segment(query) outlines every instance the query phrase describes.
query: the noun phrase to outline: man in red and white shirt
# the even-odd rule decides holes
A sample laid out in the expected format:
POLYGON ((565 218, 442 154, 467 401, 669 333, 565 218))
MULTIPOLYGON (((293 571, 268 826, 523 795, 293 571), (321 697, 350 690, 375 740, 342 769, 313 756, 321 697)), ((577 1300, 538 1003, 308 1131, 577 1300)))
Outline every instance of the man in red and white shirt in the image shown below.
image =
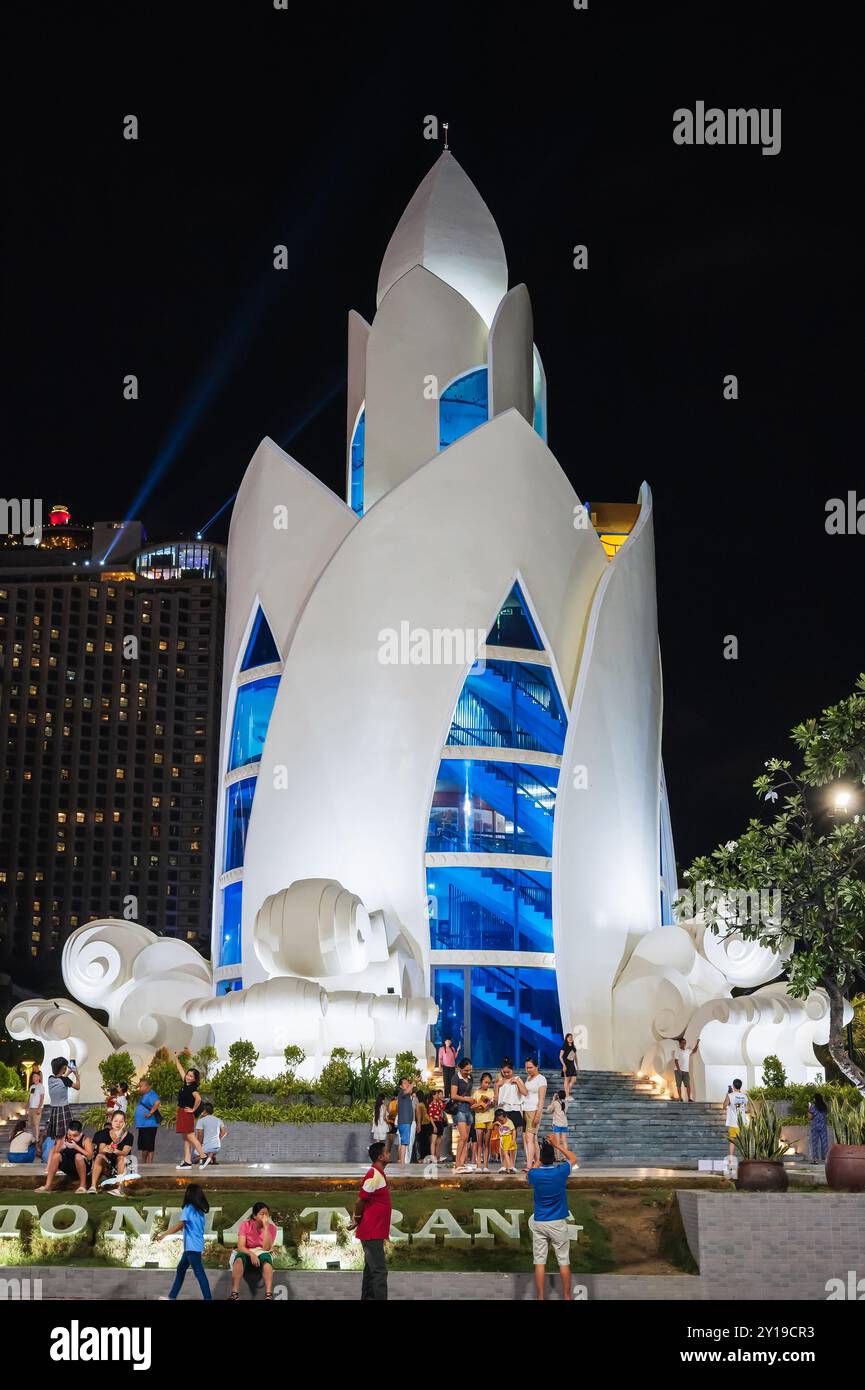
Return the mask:
POLYGON ((392 1201, 384 1170, 389 1160, 389 1152, 385 1143, 378 1140, 369 1146, 368 1153, 372 1165, 364 1177, 349 1228, 354 1230, 364 1249, 364 1267, 361 1300, 385 1301, 388 1297, 388 1284, 387 1267, 384 1245, 390 1234, 392 1201))

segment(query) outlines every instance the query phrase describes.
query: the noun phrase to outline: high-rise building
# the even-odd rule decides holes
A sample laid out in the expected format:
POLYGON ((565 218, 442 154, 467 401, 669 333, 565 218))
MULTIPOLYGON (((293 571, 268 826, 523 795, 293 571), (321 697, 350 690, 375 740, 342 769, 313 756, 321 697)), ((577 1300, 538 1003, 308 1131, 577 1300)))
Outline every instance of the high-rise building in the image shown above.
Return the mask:
POLYGON ((57 987, 63 942, 76 927, 101 917, 127 918, 206 948, 209 940, 213 852, 215 767, 219 728, 218 686, 222 660, 225 555, 220 545, 178 541, 141 548, 141 523, 74 525, 66 507, 54 507, 39 544, 22 544, 19 534, 0 539, 0 966, 17 986, 35 990, 57 987))

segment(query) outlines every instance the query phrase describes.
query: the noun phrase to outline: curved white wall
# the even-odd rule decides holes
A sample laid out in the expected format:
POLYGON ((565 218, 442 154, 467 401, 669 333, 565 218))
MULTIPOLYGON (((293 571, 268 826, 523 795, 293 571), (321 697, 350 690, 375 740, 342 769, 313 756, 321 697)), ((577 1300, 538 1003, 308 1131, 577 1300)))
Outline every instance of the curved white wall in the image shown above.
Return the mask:
POLYGON ((516 575, 524 585, 567 694, 571 691, 591 597, 607 563, 595 531, 574 529, 575 493, 552 454, 523 418, 513 409, 457 442, 386 495, 349 534, 322 575, 300 617, 285 663, 258 780, 245 853, 243 919, 244 981, 265 978, 251 944, 255 914, 266 897, 300 878, 335 878, 368 906, 395 913, 410 934, 422 963, 429 963, 423 863, 429 809, 443 745, 467 665, 382 665, 378 633, 407 621, 415 628, 488 630, 516 575), (288 791, 273 787, 274 764, 288 768, 288 791))
POLYGON ((635 528, 608 568, 595 597, 565 745, 555 819, 553 892, 555 946, 564 1028, 586 1027, 588 1042, 583 1065, 597 1070, 620 1066, 631 1040, 613 1038, 612 986, 637 939, 659 924, 659 796, 661 705, 651 492, 645 483, 641 491, 641 511, 635 528), (587 788, 576 787, 574 773, 579 766, 587 768, 587 788))
POLYGON ((367 344, 364 497, 366 510, 439 451, 439 395, 454 378, 486 361, 488 329, 478 313, 457 291, 419 265, 406 273, 386 294, 376 314, 367 344), (436 378, 437 390, 424 384, 429 376, 436 378))

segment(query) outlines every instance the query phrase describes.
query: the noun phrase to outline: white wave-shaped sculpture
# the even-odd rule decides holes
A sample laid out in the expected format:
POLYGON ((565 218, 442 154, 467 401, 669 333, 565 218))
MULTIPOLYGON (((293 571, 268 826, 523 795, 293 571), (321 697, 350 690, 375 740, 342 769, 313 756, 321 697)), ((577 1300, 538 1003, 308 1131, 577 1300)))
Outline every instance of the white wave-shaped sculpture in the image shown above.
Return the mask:
POLYGON ((195 1050, 207 1040, 202 1032, 198 1034, 183 1018, 183 1009, 192 999, 209 997, 212 991, 211 965, 189 944, 170 937, 160 937, 139 924, 106 918, 78 928, 66 940, 62 960, 64 980, 71 993, 84 1003, 108 1012, 108 1032, 119 1047, 148 1058, 161 1047, 195 1050))
MULTIPOLYGON (((739 1077, 746 1086, 761 1083, 765 1056, 778 1055, 791 1081, 812 1081, 820 1069, 813 1044, 828 1042, 828 999, 821 989, 802 1001, 790 997, 784 982, 776 979, 789 957, 791 945, 775 951, 733 934, 716 935, 701 918, 657 928, 639 941, 620 976, 614 992, 614 1013, 619 1065, 664 1077, 671 1095, 675 1088, 672 1055, 679 1035, 692 1047, 699 1037, 699 1050, 690 1061, 699 1099, 722 1099, 733 1079, 739 1077), (732 997, 732 988, 752 988, 751 994, 732 997), (646 1040, 639 1057, 640 1038, 646 1040)), ((845 1015, 852 1016, 849 1005, 845 1005, 845 1015)))
POLYGON ((381 914, 369 914, 360 898, 335 880, 310 878, 296 881, 288 887, 266 898, 256 917, 254 936, 256 955, 271 975, 296 975, 314 979, 357 974, 373 963, 388 961, 388 944, 381 914))
POLYGON ((44 1072, 49 1072, 52 1058, 59 1056, 75 1061, 82 1088, 71 1093, 72 1100, 88 1102, 103 1098, 103 1090, 99 1064, 115 1052, 115 1044, 104 1030, 81 1005, 68 1000, 30 999, 15 1005, 6 1017, 6 1027, 11 1036, 18 1040, 34 1039, 44 1047, 44 1072))

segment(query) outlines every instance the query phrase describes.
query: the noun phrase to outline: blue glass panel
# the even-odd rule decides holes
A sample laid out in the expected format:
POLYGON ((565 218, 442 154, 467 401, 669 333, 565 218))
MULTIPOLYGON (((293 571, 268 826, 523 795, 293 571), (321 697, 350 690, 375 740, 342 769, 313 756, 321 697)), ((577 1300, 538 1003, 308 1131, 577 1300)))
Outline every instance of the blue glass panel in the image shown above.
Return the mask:
POLYGON ((262 609, 258 608, 240 670, 245 671, 255 667, 280 661, 279 653, 270 629, 262 609))
POLYGON ((487 636, 487 645, 498 645, 543 650, 543 644, 518 585, 515 585, 501 609, 487 636))
POLYGON ((216 992, 216 996, 224 996, 231 992, 243 989, 243 983, 241 979, 234 979, 232 980, 226 980, 218 982, 216 992))
POLYGON ((509 763, 466 760, 442 760, 431 809, 427 846, 429 852, 515 853, 548 856, 552 855, 553 823, 558 774, 558 768, 528 767, 509 763))
POLYGON ((563 754, 567 725, 566 715, 550 668, 514 662, 492 660, 472 666, 461 692, 447 740, 450 745, 521 748, 563 754))
POLYGON ((235 783, 228 788, 225 833, 225 848, 223 873, 242 866, 249 821, 255 788, 255 778, 248 778, 235 783))
POLYGON ((222 920, 220 934, 219 966, 235 965, 241 963, 241 922, 242 900, 242 882, 229 884, 222 892, 222 920))
POLYGON ((445 1038, 450 1037, 456 1046, 465 1038, 464 1016, 465 1004, 464 971, 461 967, 453 969, 434 969, 433 974, 433 987, 435 1000, 439 1008, 439 1014, 436 1026, 437 1045, 441 1044, 445 1038))
POLYGON ((496 868, 445 866, 427 869, 427 891, 430 902, 430 928, 431 948, 437 950, 494 950, 553 951, 551 874, 544 872, 515 871, 496 868))
POLYGON ((533 425, 536 432, 546 441, 547 437, 545 413, 542 395, 538 394, 535 399, 533 425))
POLYGON ((555 971, 546 969, 520 967, 517 972, 519 1000, 520 1062, 531 1056, 536 1058, 541 1069, 559 1067, 558 1054, 562 1046, 563 1034, 555 971))
POLYGON ((439 417, 440 449, 443 449, 488 420, 488 374, 485 366, 468 373, 451 384, 443 393, 440 400, 439 417))
POLYGON ((351 499, 350 504, 353 511, 359 516, 363 516, 364 483, 365 423, 365 408, 359 416, 352 439, 350 452, 351 464, 351 499))
POLYGON ((504 968, 474 968, 470 971, 471 1013, 471 1057, 475 1068, 497 1068, 506 1056, 516 1061, 516 1033, 515 1020, 517 999, 513 969, 504 968))
POLYGON ((246 764, 260 761, 271 715, 279 684, 279 676, 270 676, 239 687, 237 691, 229 754, 228 769, 232 770, 246 764))

